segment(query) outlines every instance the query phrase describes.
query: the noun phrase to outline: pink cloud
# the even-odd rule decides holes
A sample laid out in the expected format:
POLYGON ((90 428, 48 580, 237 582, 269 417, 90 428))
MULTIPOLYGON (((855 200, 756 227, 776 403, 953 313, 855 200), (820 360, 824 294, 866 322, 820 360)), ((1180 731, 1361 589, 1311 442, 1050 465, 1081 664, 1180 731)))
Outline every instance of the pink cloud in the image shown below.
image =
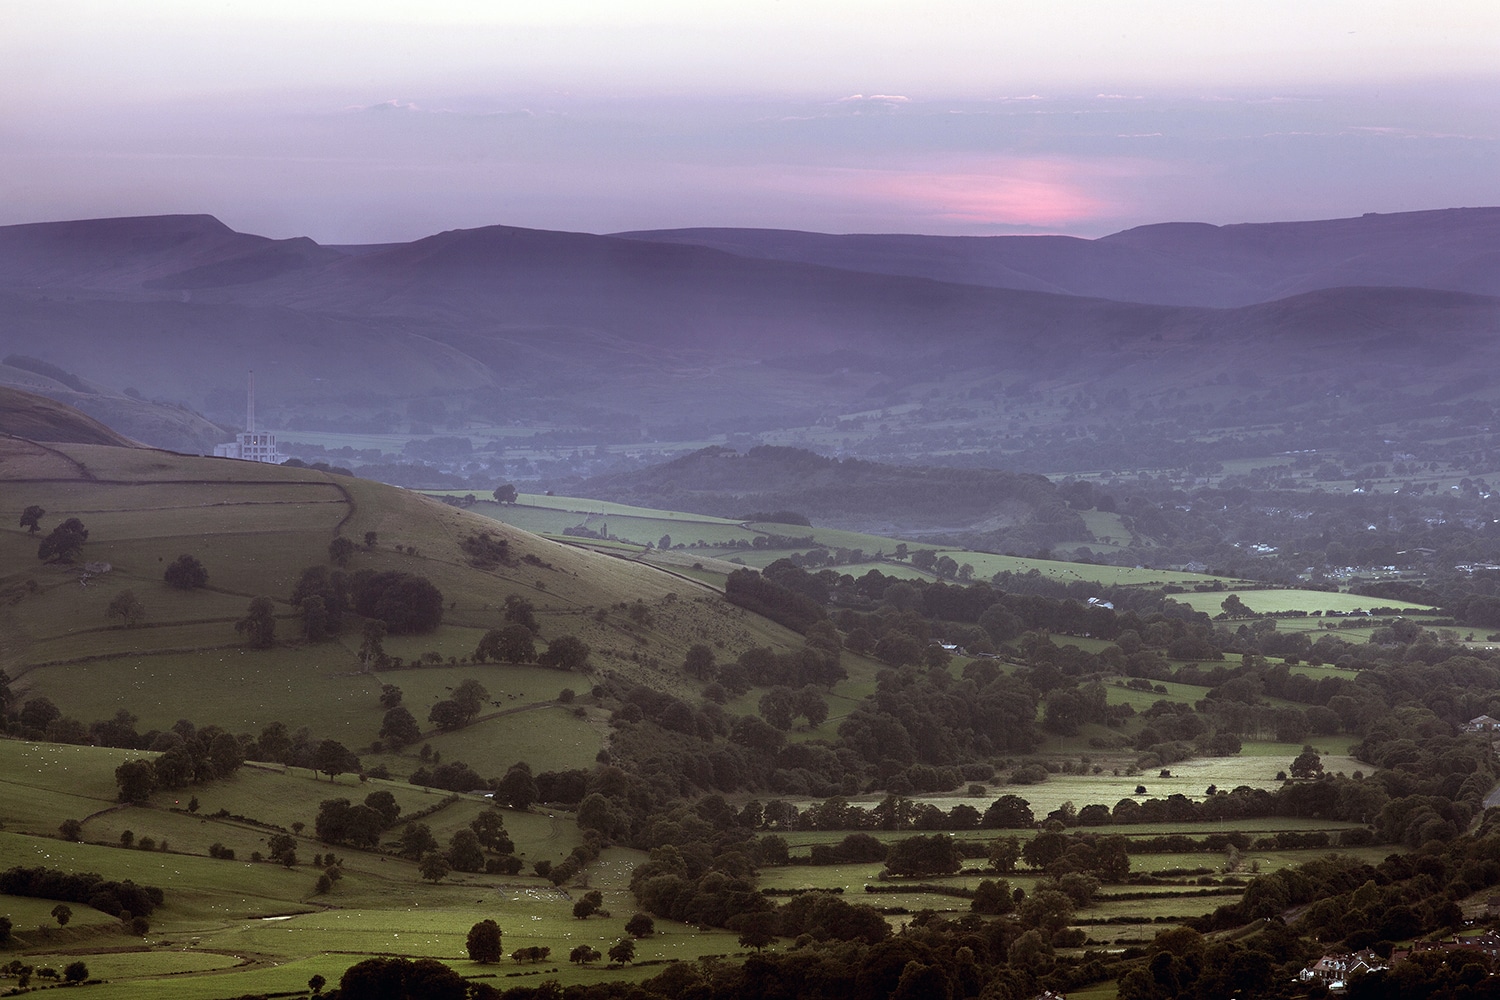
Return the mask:
POLYGON ((1162 172, 1153 164, 1124 159, 1086 163, 1054 158, 1006 159, 946 164, 917 164, 902 168, 846 168, 798 169, 761 182, 761 186, 808 195, 820 195, 850 208, 882 215, 898 215, 950 225, 1060 227, 1097 217, 1118 215, 1127 207, 1116 189, 1121 180, 1162 172))

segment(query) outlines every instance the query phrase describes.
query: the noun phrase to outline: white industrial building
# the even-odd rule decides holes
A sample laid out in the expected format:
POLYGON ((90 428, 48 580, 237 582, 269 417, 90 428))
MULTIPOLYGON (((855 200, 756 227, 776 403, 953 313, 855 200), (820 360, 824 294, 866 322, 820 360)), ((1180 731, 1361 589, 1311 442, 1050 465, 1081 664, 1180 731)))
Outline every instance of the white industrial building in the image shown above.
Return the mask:
POLYGON ((214 449, 215 456, 280 465, 285 459, 277 450, 276 436, 272 433, 255 430, 254 390, 253 371, 249 375, 247 394, 247 411, 246 430, 238 434, 233 442, 216 445, 214 449))

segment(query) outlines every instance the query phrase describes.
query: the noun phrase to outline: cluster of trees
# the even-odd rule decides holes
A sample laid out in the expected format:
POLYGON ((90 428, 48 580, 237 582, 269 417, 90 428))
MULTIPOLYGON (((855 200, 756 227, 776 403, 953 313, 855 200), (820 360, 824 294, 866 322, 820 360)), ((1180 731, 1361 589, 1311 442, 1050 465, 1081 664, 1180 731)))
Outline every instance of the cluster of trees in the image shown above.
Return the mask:
POLYGON ((17 866, 0 873, 0 894, 80 903, 115 917, 127 913, 137 917, 148 917, 164 900, 164 892, 160 888, 128 881, 107 880, 94 873, 69 872, 54 868, 17 866))
MULTIPOLYGON (((358 614, 370 622, 378 622, 385 631, 366 635, 367 659, 384 659, 379 640, 386 634, 413 634, 429 632, 441 625, 445 602, 440 591, 425 577, 400 571, 360 570, 350 573, 320 564, 303 569, 288 601, 301 612, 304 634, 308 641, 318 642, 343 632, 350 614, 358 614)), ((268 598, 256 598, 266 603, 265 612, 268 617, 273 607, 268 598)))

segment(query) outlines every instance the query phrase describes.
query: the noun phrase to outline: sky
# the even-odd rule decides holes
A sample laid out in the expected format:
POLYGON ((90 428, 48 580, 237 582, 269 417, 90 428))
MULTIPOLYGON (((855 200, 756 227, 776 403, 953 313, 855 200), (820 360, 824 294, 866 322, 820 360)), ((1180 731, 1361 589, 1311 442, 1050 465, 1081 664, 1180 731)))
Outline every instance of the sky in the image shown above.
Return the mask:
POLYGON ((938 0, 716 0, 425 1, 0 0, 0 224, 184 212, 213 214, 237 230, 338 244, 409 240, 449 229, 499 224, 593 232, 702 226, 747 226, 836 232, 1061 233, 1092 237, 1155 221, 1263 222, 1500 203, 1500 4, 1492 0, 938 0))

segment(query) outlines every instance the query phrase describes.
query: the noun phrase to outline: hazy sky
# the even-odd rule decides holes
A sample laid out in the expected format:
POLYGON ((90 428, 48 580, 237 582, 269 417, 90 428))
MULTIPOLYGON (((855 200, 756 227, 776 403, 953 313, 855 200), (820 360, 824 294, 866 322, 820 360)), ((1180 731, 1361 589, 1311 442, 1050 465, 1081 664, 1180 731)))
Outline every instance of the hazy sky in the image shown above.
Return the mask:
POLYGON ((337 243, 394 240, 496 223, 589 231, 716 225, 973 234, 1041 231, 1096 235, 1147 222, 1190 219, 1223 224, 1500 203, 1500 4, 1497 0, 930 0, 919 3, 817 0, 576 0, 467 2, 130 0, 0 0, 0 223, 174 212, 210 212, 239 230, 337 243))

